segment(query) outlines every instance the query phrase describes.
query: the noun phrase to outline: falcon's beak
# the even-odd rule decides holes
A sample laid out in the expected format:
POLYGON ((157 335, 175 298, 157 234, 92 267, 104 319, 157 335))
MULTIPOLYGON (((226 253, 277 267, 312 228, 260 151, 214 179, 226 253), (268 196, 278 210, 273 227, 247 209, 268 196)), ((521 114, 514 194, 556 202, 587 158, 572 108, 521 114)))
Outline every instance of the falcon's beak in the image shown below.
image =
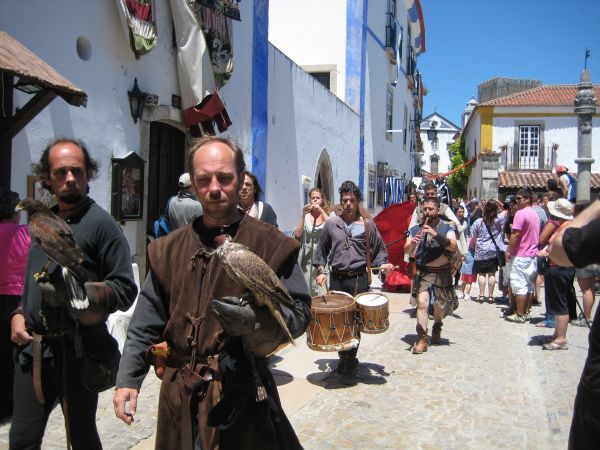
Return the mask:
POLYGON ((22 204, 22 202, 19 202, 15 208, 15 212, 19 212, 24 210, 25 209, 22 204))

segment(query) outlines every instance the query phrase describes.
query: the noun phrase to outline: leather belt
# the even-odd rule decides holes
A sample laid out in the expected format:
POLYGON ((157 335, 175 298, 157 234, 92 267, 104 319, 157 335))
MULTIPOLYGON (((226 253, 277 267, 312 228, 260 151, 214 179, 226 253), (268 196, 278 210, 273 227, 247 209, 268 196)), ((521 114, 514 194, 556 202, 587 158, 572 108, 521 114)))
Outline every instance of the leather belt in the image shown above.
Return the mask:
POLYGON ((451 268, 452 267, 448 264, 446 265, 437 267, 427 266, 417 266, 417 268, 420 272, 427 273, 439 273, 450 272, 451 268))
POLYGON ((331 269, 331 275, 335 278, 352 278, 361 276, 366 275, 366 271, 365 269, 359 270, 350 270, 348 271, 331 269))

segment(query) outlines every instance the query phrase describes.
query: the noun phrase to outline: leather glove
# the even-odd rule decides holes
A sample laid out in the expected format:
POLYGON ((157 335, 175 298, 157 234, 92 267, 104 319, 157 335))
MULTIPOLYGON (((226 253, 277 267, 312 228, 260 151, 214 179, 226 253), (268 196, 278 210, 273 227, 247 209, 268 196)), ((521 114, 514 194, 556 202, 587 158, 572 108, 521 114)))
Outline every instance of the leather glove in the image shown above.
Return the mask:
POLYGON ((58 308, 67 306, 68 302, 67 293, 67 287, 60 271, 61 267, 59 267, 51 273, 50 273, 47 281, 39 281, 37 282, 41 292, 42 301, 53 307, 58 308))
POLYGON ((247 300, 241 298, 229 296, 211 300, 211 307, 223 329, 229 336, 242 336, 254 331, 256 323, 256 318, 254 310, 247 300))
POLYGON ((271 353, 282 343, 286 341, 284 332, 266 307, 260 307, 250 304, 246 299, 242 299, 235 297, 225 297, 211 300, 211 308, 215 313, 219 321, 225 332, 231 336, 241 336, 247 348, 257 357, 265 356, 271 353))
POLYGON ((67 305, 70 315, 82 325, 87 326, 93 326, 107 320, 108 316, 116 302, 112 297, 112 289, 104 282, 86 282, 82 285, 80 281, 65 268, 63 268, 63 272, 69 300, 67 305))

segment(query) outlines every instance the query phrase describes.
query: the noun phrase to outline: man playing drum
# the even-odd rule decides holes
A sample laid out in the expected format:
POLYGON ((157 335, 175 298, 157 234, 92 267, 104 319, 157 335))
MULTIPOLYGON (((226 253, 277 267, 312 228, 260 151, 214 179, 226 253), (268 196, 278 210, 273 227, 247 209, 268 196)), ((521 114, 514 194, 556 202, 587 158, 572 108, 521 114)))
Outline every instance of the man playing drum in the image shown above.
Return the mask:
MULTIPOLYGON (((392 264, 387 263, 387 253, 384 242, 373 221, 362 216, 359 211, 359 205, 362 200, 361 192, 353 182, 345 181, 339 189, 342 214, 327 221, 317 246, 313 263, 317 270, 316 283, 322 286, 325 284, 327 277, 324 271, 328 258, 331 269, 329 280, 329 286, 330 290, 342 291, 354 296, 368 291, 370 281, 367 266, 379 267, 385 274, 394 269, 392 264)), ((337 370, 342 376, 342 382, 349 385, 353 385, 357 382, 356 377, 358 365, 357 353, 360 340, 360 334, 355 348, 338 352, 340 359, 337 370)))
POLYGON ((432 295, 434 306, 434 324, 432 330, 432 344, 439 344, 441 339, 442 320, 447 315, 452 313, 458 303, 453 287, 450 261, 453 252, 457 251, 456 235, 451 225, 439 219, 440 200, 436 197, 427 197, 422 201, 423 223, 409 228, 410 235, 404 247, 406 253, 411 255, 415 251, 417 273, 413 281, 411 300, 411 306, 417 306, 417 323, 416 330, 419 338, 412 349, 412 353, 420 354, 426 351, 429 343, 427 333, 428 307, 432 295))

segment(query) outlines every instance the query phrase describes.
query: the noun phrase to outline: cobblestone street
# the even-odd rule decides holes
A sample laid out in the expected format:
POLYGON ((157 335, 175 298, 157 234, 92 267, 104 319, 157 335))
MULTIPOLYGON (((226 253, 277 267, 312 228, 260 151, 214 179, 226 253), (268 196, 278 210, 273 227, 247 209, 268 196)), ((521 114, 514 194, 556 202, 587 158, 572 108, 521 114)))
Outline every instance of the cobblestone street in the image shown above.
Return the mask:
MULTIPOLYGON (((587 353, 587 328, 568 327, 569 347, 567 351, 542 351, 537 336, 553 333, 551 329, 535 327, 532 323, 514 324, 500 319, 502 306, 463 301, 455 315, 445 320, 442 336, 444 345, 432 347, 424 355, 412 355, 408 349, 415 338, 415 320, 409 317, 408 294, 389 294, 391 328, 384 334, 364 335, 358 355, 360 383, 352 387, 343 386, 330 372, 337 363, 337 354, 311 351, 305 344, 305 338, 299 338, 297 347, 287 347, 273 358, 273 371, 279 384, 283 405, 303 445, 309 449, 483 448, 527 448, 566 449, 575 391, 587 353)), ((135 424, 128 428, 114 417, 110 392, 102 394, 98 414, 99 428, 105 449, 152 449, 159 384, 154 375, 149 375, 141 392, 135 424)), ((64 429, 59 407, 51 416, 43 447, 47 450, 64 448, 64 429)), ((9 421, 0 425, 0 449, 8 448, 9 421)), ((533 307, 532 322, 540 320, 543 307, 533 307)))

